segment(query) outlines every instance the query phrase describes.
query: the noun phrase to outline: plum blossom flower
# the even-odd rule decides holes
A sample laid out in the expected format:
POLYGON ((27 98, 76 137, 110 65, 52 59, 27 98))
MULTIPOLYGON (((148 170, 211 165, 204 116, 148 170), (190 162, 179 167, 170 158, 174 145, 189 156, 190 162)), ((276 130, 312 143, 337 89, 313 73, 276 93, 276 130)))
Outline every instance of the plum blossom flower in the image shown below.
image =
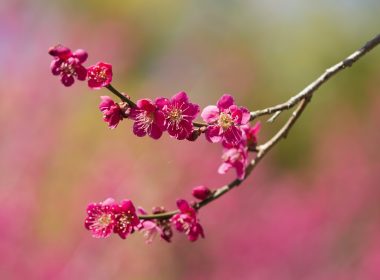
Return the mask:
POLYGON ((99 104, 99 108, 102 113, 103 113, 103 120, 108 123, 109 128, 113 129, 117 127, 118 123, 123 119, 123 114, 121 109, 119 105, 113 101, 110 97, 106 96, 101 96, 101 103, 99 104))
POLYGON ((245 175, 245 170, 249 163, 248 158, 248 150, 246 146, 240 145, 239 147, 235 147, 231 148, 225 150, 224 154, 222 156, 223 161, 224 161, 220 166, 217 173, 224 174, 229 170, 232 168, 236 168, 235 169, 238 179, 244 179, 245 175))
POLYGON ((210 196, 211 192, 207 187, 201 185, 201 186, 194 187, 192 191, 192 195, 196 198, 202 200, 203 200, 210 196))
POLYGON ((61 45, 58 45, 49 49, 48 53, 54 57, 54 59, 51 64, 51 68, 52 74, 56 76, 60 75, 62 84, 67 87, 73 84, 76 78, 82 81, 86 79, 87 72, 86 68, 82 65, 87 59, 88 55, 86 51, 79 49, 73 52, 68 48, 61 45))
POLYGON ((250 151, 255 150, 258 140, 258 133, 260 132, 261 128, 261 124, 262 123, 258 122, 253 126, 252 127, 248 124, 241 127, 243 131, 243 137, 245 141, 245 145, 247 146, 250 151))
POLYGON ((188 237, 189 241, 196 241, 200 235, 204 239, 204 232, 202 227, 199 223, 197 218, 195 209, 189 205, 187 201, 180 198, 177 202, 177 206, 180 212, 180 213, 174 215, 171 219, 173 226, 180 232, 184 232, 188 237))
POLYGON ((165 98, 161 97, 156 100, 156 104, 160 110, 164 113, 165 119, 165 126, 169 134, 179 140, 182 140, 186 138, 191 134, 193 130, 193 126, 192 122, 196 117, 200 110, 197 104, 190 103, 187 94, 184 92, 179 92, 170 99, 165 98))
POLYGON ((154 139, 159 139, 162 135, 162 134, 165 129, 164 123, 165 121, 165 116, 163 112, 159 110, 155 104, 151 100, 147 99, 141 99, 136 102, 137 108, 131 108, 130 118, 134 120, 133 131, 136 136, 142 137, 147 134, 154 139))
POLYGON ((240 126, 248 123, 250 118, 250 113, 246 108, 235 105, 233 97, 225 94, 218 100, 217 105, 210 105, 204 108, 201 114, 202 119, 209 124, 206 131, 205 135, 207 140, 211 142, 216 143, 222 141, 235 146, 239 145, 242 139, 242 132, 240 126))
POLYGON ((107 86, 111 83, 112 79, 112 65, 102 62, 98 62, 97 64, 89 67, 87 71, 88 86, 93 89, 99 89, 103 87, 107 86))
POLYGON ((113 229, 114 233, 118 234, 124 240, 129 234, 133 233, 135 229, 139 224, 140 222, 138 217, 134 206, 131 200, 123 200, 120 204, 116 204, 112 206, 112 210, 115 216, 115 224, 113 229))
POLYGON ((153 239, 158 235, 160 235, 160 237, 163 233, 161 228, 154 222, 147 220, 146 220, 141 223, 140 232, 141 230, 144 234, 145 239, 146 237, 146 243, 148 244, 152 243, 153 239))
POLYGON ((88 205, 87 210, 87 216, 85 220, 85 228, 92 232, 92 236, 96 238, 105 238, 109 236, 113 232, 116 222, 114 213, 112 208, 116 204, 113 198, 109 198, 104 201, 99 203, 92 203, 88 205))

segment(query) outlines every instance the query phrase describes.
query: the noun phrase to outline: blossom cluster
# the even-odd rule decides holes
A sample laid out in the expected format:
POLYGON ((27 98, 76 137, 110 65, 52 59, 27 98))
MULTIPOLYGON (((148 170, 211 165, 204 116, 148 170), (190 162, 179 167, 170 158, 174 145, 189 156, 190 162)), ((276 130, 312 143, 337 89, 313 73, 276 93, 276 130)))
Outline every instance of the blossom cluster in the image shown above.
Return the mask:
MULTIPOLYGON (((73 52, 69 48, 59 45, 49 49, 49 54, 54 57, 51 66, 52 75, 59 76, 64 86, 71 86, 75 80, 86 81, 91 89, 99 89, 106 87, 120 98, 122 102, 116 102, 108 96, 101 96, 99 108, 103 115, 103 119, 111 129, 115 129, 124 118, 133 121, 133 133, 139 137, 148 136, 157 140, 166 132, 172 137, 181 140, 196 141, 203 132, 206 140, 212 143, 220 143, 223 149, 222 162, 218 170, 219 174, 224 174, 231 169, 235 169, 237 178, 241 180, 245 179, 245 172, 249 162, 248 153, 256 151, 257 137, 260 130, 260 122, 251 127, 250 123, 251 113, 244 107, 236 105, 233 96, 226 94, 220 97, 216 104, 207 106, 201 112, 199 104, 191 103, 187 94, 182 91, 169 98, 159 97, 154 100, 146 98, 138 100, 134 104, 127 95, 120 93, 111 86, 112 76, 112 65, 102 62, 86 67, 82 64, 87 60, 88 56, 86 51, 79 49, 73 52), (205 123, 194 123, 199 114, 205 123)), ((197 240, 199 235, 203 237, 203 230, 197 220, 195 209, 185 200, 177 200, 178 212, 168 220, 163 219, 154 221, 146 219, 140 220, 131 201, 125 200, 118 204, 111 198, 101 203, 89 204, 87 211, 86 228, 92 231, 94 237, 107 237, 113 232, 119 234, 123 238, 135 231, 144 231, 149 237, 158 233, 165 240, 170 241, 171 235, 171 224, 180 232, 185 232, 192 241, 197 240)), ((211 195, 211 191, 201 186, 193 190, 194 197, 202 200, 206 199, 211 195)), ((155 209, 153 215, 166 211, 162 209, 155 209)), ((144 210, 139 209, 141 216, 147 215, 144 210)))
MULTIPOLYGON (((113 233, 117 234, 123 239, 135 232, 142 232, 146 238, 146 243, 151 243, 154 237, 158 235, 165 241, 170 242, 173 235, 172 226, 179 232, 185 233, 190 241, 195 241, 200 237, 204 238, 204 234, 203 229, 199 222, 195 208, 190 205, 186 200, 182 199, 177 200, 178 211, 169 218, 163 219, 144 219, 143 217, 148 214, 144 209, 140 208, 136 209, 131 200, 124 200, 118 203, 112 198, 108 198, 102 202, 89 204, 87 208, 87 216, 85 220, 85 228, 91 232, 93 237, 98 238, 107 238, 113 233), (142 218, 140 219, 138 213, 142 218)), ((153 210, 153 214, 161 214, 167 212, 161 207, 157 207, 153 210)))

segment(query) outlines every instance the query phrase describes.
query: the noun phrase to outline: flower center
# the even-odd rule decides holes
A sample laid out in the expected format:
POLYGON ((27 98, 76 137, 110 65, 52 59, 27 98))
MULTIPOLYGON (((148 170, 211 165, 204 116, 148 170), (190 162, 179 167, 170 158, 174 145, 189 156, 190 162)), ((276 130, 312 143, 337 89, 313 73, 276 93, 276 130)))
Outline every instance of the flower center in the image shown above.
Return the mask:
POLYGON ((219 117, 218 124, 224 130, 226 130, 234 124, 232 117, 228 114, 224 113, 221 113, 219 117))
POLYGON ((175 122, 177 123, 181 121, 182 119, 182 112, 181 110, 177 108, 173 108, 170 112, 169 114, 169 118, 171 122, 175 122))
POLYGON ((98 79, 104 81, 107 79, 106 71, 107 70, 103 69, 98 73, 98 79))
POLYGON ((154 114, 153 112, 141 111, 142 112, 137 115, 137 121, 140 129, 147 131, 150 126, 154 121, 154 114))
POLYGON ((97 220, 95 224, 94 225, 95 227, 100 228, 104 228, 108 226, 112 221, 112 218, 110 214, 102 214, 97 220))
POLYGON ((118 220, 118 224, 120 229, 123 230, 124 230, 130 227, 131 219, 132 217, 128 215, 122 214, 120 218, 118 220))
POLYGON ((62 63, 60 67, 62 72, 66 75, 71 76, 75 74, 75 69, 71 66, 73 65, 67 62, 63 62, 65 63, 62 63))
POLYGON ((106 69, 103 69, 98 66, 92 70, 89 74, 90 77, 98 82, 103 82, 107 80, 107 78, 106 69))

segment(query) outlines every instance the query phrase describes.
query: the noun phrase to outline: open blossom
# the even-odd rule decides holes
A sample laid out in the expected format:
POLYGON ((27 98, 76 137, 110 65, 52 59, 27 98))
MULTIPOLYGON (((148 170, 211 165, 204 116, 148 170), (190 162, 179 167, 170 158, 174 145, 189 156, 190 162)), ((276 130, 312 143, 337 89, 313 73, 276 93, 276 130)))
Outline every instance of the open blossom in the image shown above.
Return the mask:
POLYGON ((248 123, 250 118, 250 113, 246 108, 235 105, 233 97, 229 95, 224 95, 217 101, 217 106, 211 105, 204 108, 201 115, 204 121, 210 125, 207 128, 205 135, 207 140, 211 142, 216 143, 222 141, 235 146, 239 145, 242 139, 242 132, 240 126, 248 123))
POLYGON ((82 65, 86 60, 88 56, 87 52, 81 49, 79 49, 73 52, 68 48, 61 45, 58 45, 49 49, 48 53, 54 57, 54 59, 51 64, 51 70, 53 74, 57 76, 60 75, 62 84, 67 87, 73 84, 76 78, 82 81, 86 79, 87 72, 86 68, 82 65))
POLYGON ((112 79, 112 65, 102 62, 98 62, 97 64, 89 67, 87 72, 88 86, 93 89, 99 89, 103 87, 107 86, 111 83, 112 79))
POLYGON ((156 100, 156 104, 160 110, 164 113, 165 119, 165 126, 169 134, 179 140, 182 140, 186 138, 191 134, 193 130, 193 126, 192 122, 196 117, 200 110, 197 104, 190 103, 187 94, 184 92, 179 92, 170 99, 165 98, 161 97, 156 100))
POLYGON ((136 102, 137 108, 131 108, 130 118, 134 120, 133 131, 136 136, 142 137, 147 134, 154 139, 159 139, 162 135, 162 134, 165 129, 164 123, 165 121, 165 116, 163 112, 159 110, 155 104, 151 100, 147 99, 141 99, 136 102))
POLYGON ((171 219, 173 226, 180 232, 184 232, 188 237, 189 241, 196 241, 200 235, 204 239, 204 234, 202 226, 199 223, 197 218, 195 209, 189 205, 187 201, 180 198, 177 202, 177 206, 180 212, 180 213, 174 215, 171 219))
POLYGON ((99 104, 99 108, 100 110, 103 114, 103 120, 108 123, 109 128, 113 129, 117 127, 118 123, 123 119, 123 116, 122 111, 119 105, 113 101, 110 97, 106 96, 101 96, 101 103, 99 104))
POLYGON ((112 210, 115 216, 115 225, 113 229, 115 234, 116 232, 124 240, 129 234, 133 233, 136 227, 138 226, 140 222, 138 217, 134 206, 131 200, 123 200, 120 204, 116 204, 112 206, 112 210))
POLYGON ((238 178, 240 179, 244 179, 245 175, 245 169, 248 165, 249 164, 248 157, 248 150, 246 146, 240 145, 239 147, 235 147, 227 149, 226 148, 222 158, 224 162, 220 165, 218 171, 220 174, 224 174, 229 170, 234 167, 238 178))
POLYGON ((87 210, 87 216, 85 220, 85 227, 92 232, 92 236, 96 238, 105 238, 109 236, 113 232, 116 222, 115 215, 113 211, 113 207, 115 203, 114 199, 109 198, 104 201, 99 203, 93 203, 88 205, 87 210))

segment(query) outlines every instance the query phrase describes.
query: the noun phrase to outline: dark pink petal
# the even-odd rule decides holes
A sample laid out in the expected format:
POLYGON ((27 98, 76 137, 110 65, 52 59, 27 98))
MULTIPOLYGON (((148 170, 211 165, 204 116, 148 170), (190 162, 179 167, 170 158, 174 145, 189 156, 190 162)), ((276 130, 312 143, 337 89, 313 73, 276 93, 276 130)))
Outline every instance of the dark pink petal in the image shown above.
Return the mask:
POLYGON ((87 69, 81 65, 78 65, 75 69, 77 75, 77 79, 83 81, 86 79, 87 73, 87 69))
POLYGON ((141 137, 145 136, 147 134, 147 130, 144 127, 140 122, 136 121, 133 125, 133 132, 136 136, 141 137))
POLYGON ((183 199, 179 199, 176 201, 177 207, 181 212, 181 213, 185 213, 189 211, 191 209, 192 209, 187 201, 183 199))
POLYGON ((174 102, 180 104, 184 103, 188 103, 188 97, 186 93, 182 91, 183 92, 179 92, 171 98, 171 102, 174 102))
POLYGON ((79 62, 82 63, 86 61, 88 57, 88 53, 85 50, 81 49, 77 49, 73 54, 77 59, 78 57, 79 62))
POLYGON ((169 105, 170 103, 169 99, 162 97, 158 98, 157 98, 155 102, 155 104, 159 107, 157 108, 163 109, 164 107, 169 105))
POLYGON ((189 116, 192 121, 197 116, 200 111, 199 105, 190 103, 188 103, 187 106, 187 108, 183 109, 183 115, 187 117, 188 118, 189 116))
POLYGON ((204 238, 204 234, 202 226, 198 223, 197 223, 190 228, 190 232, 188 234, 188 239, 192 242, 196 241, 200 235, 203 239, 204 238))
POLYGON ((249 110, 244 107, 240 107, 240 109, 242 113, 241 124, 244 125, 248 123, 250 119, 250 114, 249 110))
POLYGON ((158 139, 161 137, 163 132, 162 131, 157 125, 153 123, 151 126, 151 128, 149 132, 148 130, 148 135, 152 138, 157 140, 158 139))
POLYGON ((210 106, 205 107, 202 112, 201 115, 202 119, 206 122, 210 124, 211 123, 213 123, 217 121, 219 117, 219 109, 217 106, 213 105, 208 105, 210 106))
POLYGON ((217 105, 217 107, 221 109, 226 110, 231 106, 234 104, 234 100, 232 96, 230 95, 225 94, 218 100, 217 105))
POLYGON ((224 132, 224 140, 228 143, 234 145, 239 145, 242 140, 242 133, 239 127, 233 126, 232 126, 224 132))
POLYGON ((205 136, 208 141, 213 143, 217 143, 221 141, 222 139, 222 135, 221 137, 222 132, 222 128, 221 128, 218 126, 209 126, 206 131, 205 134, 205 136))
POLYGON ((100 111, 104 112, 105 110, 109 110, 111 106, 115 105, 115 102, 108 96, 100 96, 101 100, 101 104, 100 102, 99 107, 100 111))
POLYGON ((67 87, 71 86, 74 82, 74 80, 73 76, 64 75, 61 77, 61 81, 63 85, 67 87))
POLYGON ((136 102, 137 107, 145 111, 152 112, 154 112, 156 110, 156 106, 154 105, 150 99, 141 99, 136 102))
POLYGON ((157 111, 154 113, 154 117, 155 123, 161 131, 165 131, 166 130, 165 125, 165 116, 163 112, 161 111, 157 111))
POLYGON ((49 54, 56 57, 60 57, 59 58, 64 60, 72 56, 71 50, 68 48, 61 45, 56 45, 58 46, 51 47, 48 51, 49 54))
POLYGON ((251 128, 252 134, 256 135, 260 132, 261 128, 261 124, 259 120, 252 128, 252 130, 251 128))
POLYGON ((52 74, 55 75, 59 75, 61 72, 60 65, 61 67, 62 61, 62 60, 57 59, 52 61, 50 66, 52 74))
POLYGON ((167 128, 168 134, 178 139, 179 140, 183 140, 185 139, 191 134, 193 127, 192 123, 188 121, 184 120, 183 120, 178 124, 178 128, 177 125, 174 123, 170 123, 168 127, 167 128))
POLYGON ((101 83, 98 82, 94 80, 88 80, 88 86, 93 89, 100 89, 101 87, 101 83))
POLYGON ((244 179, 245 175, 245 167, 246 167, 242 162, 238 161, 234 163, 233 166, 235 168, 238 179, 244 179))
POLYGON ((122 119, 120 115, 118 114, 112 114, 109 119, 108 121, 108 125, 110 129, 112 129, 116 128, 119 123, 121 120, 122 119))

